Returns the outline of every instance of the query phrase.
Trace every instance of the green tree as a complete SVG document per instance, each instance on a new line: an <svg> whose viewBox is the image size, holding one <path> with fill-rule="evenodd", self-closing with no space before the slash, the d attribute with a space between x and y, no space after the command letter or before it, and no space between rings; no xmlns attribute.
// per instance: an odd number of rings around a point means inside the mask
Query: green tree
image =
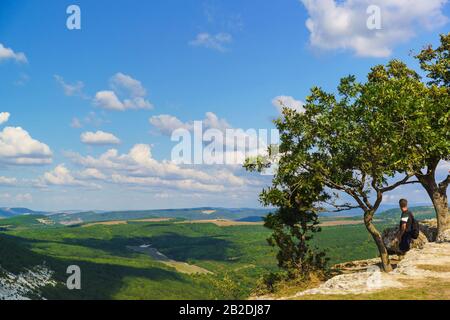
<svg viewBox="0 0 450 320"><path fill-rule="evenodd" d="M271 216L266 220L266 224L274 230L274 236L284 227L293 227L303 220L312 223L311 232L317 223L317 212L331 207L338 211L354 208L362 208L366 228L373 238L378 248L384 271L391 271L391 267L388 254L380 233L373 224L374 216L383 199L383 195L401 185L411 183L412 173L407 173L397 181L389 184L389 177L393 178L396 174L392 152L397 147L385 142L388 135L384 124L388 115L362 103L361 98L365 86L356 82L355 77L350 76L341 80L337 94L328 93L317 87L312 89L303 113L296 112L287 108L283 108L283 116L276 120L275 124L280 132L280 140L278 160L278 169L274 177L272 187L262 192L261 197L262 203L280 208L275 215L277 223L275 228L270 224ZM296 254L290 248L288 235L277 243L284 261ZM269 165L261 159L252 165L259 168ZM291 232L290 236L296 239L301 238L301 234ZM300 229L305 230L305 225Z"/></svg>
<svg viewBox="0 0 450 320"><path fill-rule="evenodd" d="M367 108L378 109L385 119L384 127L386 136L383 140L392 145L391 163L398 172L413 172L417 179L425 189L431 200L436 211L438 224L438 240L443 240L450 237L445 233L449 228L447 188L450 182L450 175L441 181L437 180L436 171L441 160L450 160L450 52L450 33L441 37L441 45L434 50L431 45L424 49L415 57L420 61L421 69L427 73L428 83L424 82L419 75L400 61L395 60L390 62L387 66L378 66L372 69L367 82L364 86L361 101Z"/></svg>
<svg viewBox="0 0 450 320"><path fill-rule="evenodd" d="M450 225L447 190L450 183L450 173L442 182L437 182L435 172L438 164L441 160L450 161L450 33L445 35L441 35L441 41L440 46L435 49L431 45L425 49L416 57L420 62L421 68L426 72L429 80L427 89L429 94L429 103L425 109L427 124L421 127L422 131L420 136L426 137L423 144L421 140L415 142L420 146L420 150L422 157L422 162L428 167L426 174L419 169L415 174L431 198L437 214L438 228L438 241L447 239L450 240L450 236L448 232Z"/></svg>
<svg viewBox="0 0 450 320"><path fill-rule="evenodd" d="M308 279L311 273L319 273L325 268L327 261L325 254L308 245L308 241L312 239L314 234L321 231L318 225L318 209L314 206L318 201L327 199L328 195L323 190L322 184L309 172L299 172L294 176L291 171L295 171L295 163L282 160L275 176L271 187L262 191L260 201L266 206L274 206L278 208L274 213L270 213L265 219L265 226L274 231L268 240L269 245L280 248L277 255L278 266L286 271L289 279ZM245 166L250 171L262 171L271 165L270 155L267 159L260 158L255 161L249 159ZM277 154L271 147L269 151L273 156Z"/></svg>
<svg viewBox="0 0 450 320"><path fill-rule="evenodd" d="M449 96L450 67L449 62L450 34L441 36L441 45L435 49L429 45L418 56L422 70L426 71L429 82L425 83L416 71L409 69L402 61L394 60L385 66L381 65L373 67L365 83L358 83L353 75L342 79L336 93L328 93L318 87L312 88L303 114L283 107L283 116L275 121L281 140L277 158L269 152L269 157L248 162L246 167L251 170L261 170L269 166L275 159L279 160L278 169L274 177L272 187L262 191L260 198L263 204L276 206L280 209L266 220L266 225L273 230L275 243L280 249L278 257L281 266L297 265L297 261L307 261L304 256L307 246L301 247L309 239L302 236L302 232L317 232L317 211L332 207L337 211L360 207L364 213L364 224L377 245L384 270L391 271L389 257L380 233L373 223L374 216L383 200L384 194L406 184L421 183L428 193L436 209L439 228L439 239L443 239L449 227L447 191L450 175L441 182L436 181L436 170L440 161L450 159L450 127ZM295 231L292 227L300 227L301 232ZM292 249L293 243L297 244L297 251Z"/></svg>

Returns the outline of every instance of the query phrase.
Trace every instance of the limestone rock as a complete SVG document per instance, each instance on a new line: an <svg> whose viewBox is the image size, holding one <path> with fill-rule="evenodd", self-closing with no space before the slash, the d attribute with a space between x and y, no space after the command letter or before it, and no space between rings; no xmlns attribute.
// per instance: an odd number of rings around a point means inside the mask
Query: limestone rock
<svg viewBox="0 0 450 320"><path fill-rule="evenodd" d="M437 242L442 243L446 242L450 242L450 229L449 229L447 230L446 230L440 234L436 241Z"/></svg>
<svg viewBox="0 0 450 320"><path fill-rule="evenodd" d="M437 233L437 220L435 219L427 219L429 220L424 220L419 222L420 231L425 234L429 242L434 242L436 241Z"/></svg>
<svg viewBox="0 0 450 320"><path fill-rule="evenodd" d="M398 230L398 226L393 228L388 228L384 230L382 235L383 241L387 249L389 254L401 254L399 247L399 243L396 237ZM422 249L425 244L429 242L427 236L421 231L418 238L413 240L411 243L411 249Z"/></svg>

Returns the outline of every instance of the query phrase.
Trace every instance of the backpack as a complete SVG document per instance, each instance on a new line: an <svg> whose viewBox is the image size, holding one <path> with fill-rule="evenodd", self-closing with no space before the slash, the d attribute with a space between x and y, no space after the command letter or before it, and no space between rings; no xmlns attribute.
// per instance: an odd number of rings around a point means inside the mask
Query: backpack
<svg viewBox="0 0 450 320"><path fill-rule="evenodd" d="M411 237L414 239L418 239L420 232L419 222L415 219L412 213L410 213L410 218L412 219L411 228Z"/></svg>

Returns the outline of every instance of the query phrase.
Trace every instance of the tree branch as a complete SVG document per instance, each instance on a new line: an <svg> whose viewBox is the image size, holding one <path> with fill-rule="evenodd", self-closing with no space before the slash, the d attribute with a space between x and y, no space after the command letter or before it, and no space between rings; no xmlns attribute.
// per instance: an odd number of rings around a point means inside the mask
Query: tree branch
<svg viewBox="0 0 450 320"><path fill-rule="evenodd" d="M380 189L376 188L376 190L381 192L382 193L388 192L393 190L401 185L416 183L419 183L419 181L407 181L414 175L412 174L407 174L403 179L391 185Z"/></svg>
<svg viewBox="0 0 450 320"><path fill-rule="evenodd" d="M329 180L325 179L325 184L329 187L346 192L348 194L353 197L356 202L357 202L359 207L365 211L369 210L369 207L356 195L354 191L341 185L335 183Z"/></svg>
<svg viewBox="0 0 450 320"><path fill-rule="evenodd" d="M444 191L446 191L446 190L450 183L450 174L449 174L446 179L439 183L439 188Z"/></svg>
<svg viewBox="0 0 450 320"><path fill-rule="evenodd" d="M353 209L360 208L360 206L356 205L352 205L348 203L339 205L339 204L332 203L330 202L325 201L323 202L337 209L333 210L327 210L324 208L320 208L326 212L330 212L335 213Z"/></svg>

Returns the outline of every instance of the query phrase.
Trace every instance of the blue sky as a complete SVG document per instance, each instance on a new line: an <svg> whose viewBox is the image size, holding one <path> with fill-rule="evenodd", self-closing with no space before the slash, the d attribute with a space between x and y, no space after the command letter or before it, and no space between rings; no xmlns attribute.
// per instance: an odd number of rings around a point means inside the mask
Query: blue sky
<svg viewBox="0 0 450 320"><path fill-rule="evenodd" d="M362 79L370 67L396 57L416 66L409 54L411 49L418 50L425 44L438 42L438 33L448 32L449 6L445 0L373 1L294 0L266 1L255 0L175 1L114 0L64 1L2 0L0 4L0 112L9 113L9 118L0 125L0 206L23 206L46 210L69 209L136 209L203 206L258 207L258 193L271 177L247 174L238 166L197 166L187 168L169 163L174 144L166 132L178 124L188 127L193 120L204 120L210 128L273 129L271 120L279 114L272 100L281 96L288 103L299 106L314 84L333 91L341 77L353 73ZM374 33L365 26L367 7L370 3L381 6L382 29ZM81 8L81 30L68 30L66 8L73 3ZM399 194L417 194L415 202L428 202L423 192L412 186L392 194L392 202Z"/></svg>

